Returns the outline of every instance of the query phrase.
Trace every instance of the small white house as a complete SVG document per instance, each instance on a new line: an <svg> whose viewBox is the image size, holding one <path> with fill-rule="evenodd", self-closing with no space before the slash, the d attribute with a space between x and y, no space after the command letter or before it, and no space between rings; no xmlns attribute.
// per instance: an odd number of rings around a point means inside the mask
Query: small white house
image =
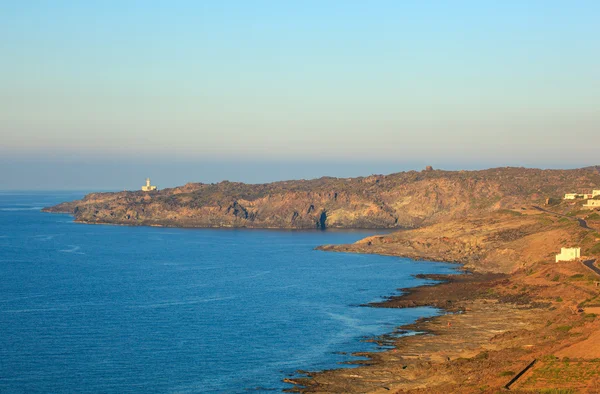
<svg viewBox="0 0 600 394"><path fill-rule="evenodd" d="M556 262L563 261L572 261L580 258L580 249L581 248L578 247L574 248L561 248L561 253L557 255L556 256Z"/></svg>
<svg viewBox="0 0 600 394"><path fill-rule="evenodd" d="M150 178L147 178L146 181L146 185L142 186L141 190L146 192L151 191L157 190L157 187L152 185L151 184Z"/></svg>
<svg viewBox="0 0 600 394"><path fill-rule="evenodd" d="M598 196L600 196L600 190L593 190L592 193L592 198Z"/></svg>
<svg viewBox="0 0 600 394"><path fill-rule="evenodd" d="M584 208L591 209L600 208L600 200L588 200L583 206Z"/></svg>

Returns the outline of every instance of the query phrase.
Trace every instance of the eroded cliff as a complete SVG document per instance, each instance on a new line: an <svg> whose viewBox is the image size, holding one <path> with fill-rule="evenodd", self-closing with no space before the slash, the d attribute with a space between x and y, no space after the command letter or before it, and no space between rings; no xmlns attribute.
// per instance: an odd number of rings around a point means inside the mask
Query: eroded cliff
<svg viewBox="0 0 600 394"><path fill-rule="evenodd" d="M516 168L500 168L478 171L415 171L355 178L325 178L252 185L225 181L217 184L190 183L185 186L153 192L136 191L109 193L93 193L80 200L49 207L44 211L73 213L78 222L135 225L154 225L188 227L237 227L260 228L416 228L428 224L461 218L479 212L484 213L528 202L541 202L547 197L559 197L566 191L600 186L600 173L597 166L574 170L547 170Z"/></svg>

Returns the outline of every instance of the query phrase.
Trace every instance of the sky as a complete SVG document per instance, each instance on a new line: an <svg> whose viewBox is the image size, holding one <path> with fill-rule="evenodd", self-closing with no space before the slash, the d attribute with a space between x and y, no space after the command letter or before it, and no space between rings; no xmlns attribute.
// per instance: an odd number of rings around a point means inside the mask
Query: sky
<svg viewBox="0 0 600 394"><path fill-rule="evenodd" d="M0 2L0 189L111 189L138 188L147 175L162 187L185 183L227 180L258 182L329 175L346 177L420 169L426 165L448 169L473 169L507 165L550 168L569 168L600 164L597 153L600 134L600 2L537 0L441 1L425 0L183 1L121 0L85 1L7 0Z"/></svg>

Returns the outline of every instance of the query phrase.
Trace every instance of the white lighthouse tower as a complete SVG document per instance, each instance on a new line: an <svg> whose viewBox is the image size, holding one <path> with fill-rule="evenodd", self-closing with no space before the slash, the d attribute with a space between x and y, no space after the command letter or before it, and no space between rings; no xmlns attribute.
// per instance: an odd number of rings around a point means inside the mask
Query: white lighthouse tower
<svg viewBox="0 0 600 394"><path fill-rule="evenodd" d="M150 178L147 178L146 181L146 185L142 186L141 190L146 192L151 191L157 190L157 187L152 185L151 186L151 182Z"/></svg>

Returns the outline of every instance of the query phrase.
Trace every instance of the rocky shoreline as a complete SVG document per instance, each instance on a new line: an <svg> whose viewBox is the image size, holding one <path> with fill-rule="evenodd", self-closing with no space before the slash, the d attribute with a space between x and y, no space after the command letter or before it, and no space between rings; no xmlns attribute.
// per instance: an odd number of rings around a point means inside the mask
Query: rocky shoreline
<svg viewBox="0 0 600 394"><path fill-rule="evenodd" d="M440 283L401 290L403 294L369 306L388 308L406 308L424 306L439 308L443 313L396 329L418 331L420 335L386 338L382 343L393 345L393 349L381 352L355 354L368 358L353 369L338 369L309 373L304 377L286 380L296 385L290 392L322 393L497 393L511 383L511 391L529 393L547 389L565 389L564 393L600 392L600 375L591 372L600 372L600 345L586 346L586 342L594 341L600 325L596 318L600 310L599 276L578 261L554 263L552 254L558 242L582 245L589 256L596 248L600 237L594 228L600 228L600 223L587 221L593 225L581 227L576 215L568 220L532 209L519 209L518 214L500 213L384 235L373 236L350 245L326 245L318 248L325 251L381 254L440 261L458 261L462 266L463 274L447 275L423 275L422 278L436 280ZM589 373L583 376L557 355L573 356L578 366ZM530 366L522 376L516 376Z"/></svg>
<svg viewBox="0 0 600 394"><path fill-rule="evenodd" d="M559 352L567 352L591 336L600 328L594 314L585 312L586 305L582 305L582 312L574 313L570 307L572 303L579 304L591 295L592 288L589 273L577 261L560 267L546 266L534 277L522 272L511 275L491 274L425 275L429 279L445 280L441 283L408 289L406 293L372 306L390 308L404 308L418 306L433 306L442 310L443 314L400 327L396 330L418 331L418 335L382 339L382 344L393 344L393 350L374 353L356 353L369 360L353 362L361 366L350 369L337 369L311 373L304 377L285 380L296 385L290 392L319 393L495 393L503 389L514 376L534 360L538 360L538 366L519 379L511 388L513 392L538 392L543 388L565 387L572 392L594 392L600 383L592 374L585 379L548 382L547 367L555 365ZM577 289L557 283L552 286L558 296L548 296L548 278L559 272L569 278L586 278ZM593 371L600 367L598 348L586 354L579 352L576 362ZM595 299L588 308L594 308ZM566 370L567 376L575 372Z"/></svg>

